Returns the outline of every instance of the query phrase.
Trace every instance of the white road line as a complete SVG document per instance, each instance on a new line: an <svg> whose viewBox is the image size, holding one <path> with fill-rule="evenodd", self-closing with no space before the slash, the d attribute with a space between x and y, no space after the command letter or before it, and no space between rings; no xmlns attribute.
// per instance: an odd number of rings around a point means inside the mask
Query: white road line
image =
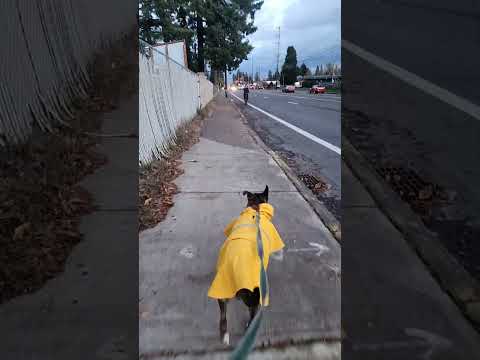
<svg viewBox="0 0 480 360"><path fill-rule="evenodd" d="M296 105L298 105L298 103L288 101L288 103Z"/></svg>
<svg viewBox="0 0 480 360"><path fill-rule="evenodd" d="M322 98L307 97L295 96L291 96L293 97L302 99L306 99L318 101L331 102L341 103L341 99L337 99L329 98L330 99ZM323 96L322 94L321 96Z"/></svg>
<svg viewBox="0 0 480 360"><path fill-rule="evenodd" d="M461 97L422 78L398 66L363 49L347 40L342 39L342 47L352 53L405 82L419 89L468 114L478 120L480 120L480 106L473 103L468 100Z"/></svg>
<svg viewBox="0 0 480 360"><path fill-rule="evenodd" d="M340 155L341 155L341 149L338 147L309 133L306 131L297 127L262 109L255 106L248 102L248 106L249 106L262 113L266 115L272 119L282 124L298 133L315 142L327 148ZM240 101L243 102L243 100L238 97L234 93L230 94Z"/></svg>
<svg viewBox="0 0 480 360"><path fill-rule="evenodd" d="M341 98L323 98L316 98L312 96L306 97L292 95L288 95L272 94L273 96L282 97L288 96L289 97L294 98L311 100L327 102L336 103L341 103ZM321 96L323 97L323 95L319 95Z"/></svg>

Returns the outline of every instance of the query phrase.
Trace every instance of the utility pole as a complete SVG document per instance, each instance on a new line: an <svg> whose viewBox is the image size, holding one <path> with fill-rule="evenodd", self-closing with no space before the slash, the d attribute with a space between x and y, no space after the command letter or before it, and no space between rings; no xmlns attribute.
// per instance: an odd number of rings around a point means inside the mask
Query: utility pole
<svg viewBox="0 0 480 360"><path fill-rule="evenodd" d="M277 73L279 78L279 65L280 47L280 27L278 27L278 31L277 48L277 62L276 75ZM278 81L279 79L280 78L275 79Z"/></svg>
<svg viewBox="0 0 480 360"><path fill-rule="evenodd" d="M254 68L253 60L253 56L252 54L251 63L251 68L252 66L251 74L252 84L254 81L254 72L253 74Z"/></svg>

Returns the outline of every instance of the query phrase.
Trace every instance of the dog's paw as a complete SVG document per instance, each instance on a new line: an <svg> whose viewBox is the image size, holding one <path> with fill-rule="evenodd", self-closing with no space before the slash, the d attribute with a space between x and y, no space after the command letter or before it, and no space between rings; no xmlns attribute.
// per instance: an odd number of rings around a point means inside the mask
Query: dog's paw
<svg viewBox="0 0 480 360"><path fill-rule="evenodd" d="M230 343L230 339L229 334L227 331L223 336L222 343L225 345L229 345Z"/></svg>

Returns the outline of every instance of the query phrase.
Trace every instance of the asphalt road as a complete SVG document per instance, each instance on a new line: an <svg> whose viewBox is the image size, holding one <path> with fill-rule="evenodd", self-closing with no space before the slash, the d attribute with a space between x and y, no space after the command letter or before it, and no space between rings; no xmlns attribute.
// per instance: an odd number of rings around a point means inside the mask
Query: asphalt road
<svg viewBox="0 0 480 360"><path fill-rule="evenodd" d="M441 241L467 270L480 281L480 247L477 240L480 235L480 173L478 169L480 126L480 94L478 90L478 68L480 24L480 2L459 0L455 2L425 0L421 1L405 0L366 0L359 6L353 3L343 7L343 38L359 47L428 82L441 90L429 92L424 83L408 76L394 76L373 61L358 56L346 47L343 52L345 88L343 107L346 111L342 129L354 144L372 163L385 164L390 167L413 169L425 181L441 188L456 197L447 207L442 204L432 206L424 220L431 230L438 233ZM361 118L352 113L362 113Z"/></svg>
<svg viewBox="0 0 480 360"><path fill-rule="evenodd" d="M341 148L341 96L333 94L322 94L312 95L304 90L298 90L294 93L285 94L274 90L251 90L248 103L308 133L301 134L270 117L270 116L250 106L246 106L234 96L230 96L237 104L249 122L250 126L257 132L264 142L282 157L302 180L309 174L327 185L316 194L339 220L340 218L341 183L340 155L331 148ZM326 146L312 140L309 135L328 143ZM236 91L231 93L243 100L243 91Z"/></svg>
<svg viewBox="0 0 480 360"><path fill-rule="evenodd" d="M425 208L424 222L465 268L473 275L480 279L479 257L480 211L480 173L478 169L480 126L478 108L467 104L480 105L480 95L478 91L479 13L480 5L479 1L411 0L367 0L362 2L342 1L342 39L374 55L362 57L351 51L351 47L344 41L342 52L342 67L344 83L342 123L342 132L374 167L385 167L403 170L411 170L426 182L446 190L451 196L445 205L434 198ZM418 348L393 357L391 342L395 337L384 329L401 332L408 327L430 328L438 335L452 339L451 326L446 320L447 312L439 307L441 299L435 299L435 306L425 303L425 299L433 299L432 293L419 286L417 291L412 291L413 285L422 279L420 272L404 275L410 289L401 288L391 276L395 271L395 264L385 255L386 251L392 252L397 243L391 243L383 252L375 238L391 240L391 234L378 235L382 230L382 224L368 226L368 217L361 218L359 205L355 203L355 208L344 208L342 234L343 273L348 274L342 281L342 324L354 341L375 343L380 346L358 349L347 341L342 348L346 356L363 356L370 359L419 358ZM469 348L464 344L473 338L464 336L453 341L452 350L460 352ZM431 355L431 359L468 359L475 355L454 355L446 353ZM343 200L347 205L354 198L348 184L344 184ZM434 309L430 315L428 311L412 316L414 308ZM377 320L376 325L370 327L364 319L373 315ZM375 301L364 301L364 294L370 292L375 295ZM360 243L367 251L359 250ZM399 252L395 251L396 259L400 258ZM457 318L461 318L461 312L457 310ZM391 64L382 63L379 58ZM388 280L382 279L388 273Z"/></svg>
<svg viewBox="0 0 480 360"><path fill-rule="evenodd" d="M480 99L480 92L471 90L478 88L478 64L480 24L480 5L479 1L461 0L455 2L444 0L366 0L361 2L349 0L342 4L342 39L351 41L364 49L461 96L478 103ZM344 63L344 78L348 79L348 68L352 69L349 62L342 59Z"/></svg>

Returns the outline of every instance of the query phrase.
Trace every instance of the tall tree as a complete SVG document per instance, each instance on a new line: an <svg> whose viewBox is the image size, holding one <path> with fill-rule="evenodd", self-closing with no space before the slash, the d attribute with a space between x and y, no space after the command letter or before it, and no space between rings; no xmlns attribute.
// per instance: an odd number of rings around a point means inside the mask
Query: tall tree
<svg viewBox="0 0 480 360"><path fill-rule="evenodd" d="M267 80L271 81L273 76L272 71L270 70L268 71Z"/></svg>
<svg viewBox="0 0 480 360"><path fill-rule="evenodd" d="M255 82L259 82L260 80L260 76L258 72L256 72L255 75Z"/></svg>
<svg viewBox="0 0 480 360"><path fill-rule="evenodd" d="M330 63L327 63L326 66L325 74L329 75L333 75L334 73L334 64Z"/></svg>
<svg viewBox="0 0 480 360"><path fill-rule="evenodd" d="M280 72L276 70L274 76L275 77L271 80L276 80L276 81L280 80Z"/></svg>
<svg viewBox="0 0 480 360"><path fill-rule="evenodd" d="M292 46L287 47L287 52L284 63L282 67L282 75L284 84L290 85L295 83L297 74L297 57L295 48Z"/></svg>
<svg viewBox="0 0 480 360"><path fill-rule="evenodd" d="M226 0L216 0L214 8L215 18L207 21L208 25L206 35L206 55L210 61L212 67L221 70L225 72L225 81L227 71L231 71L237 68L243 60L245 60L253 48L249 43L245 36L252 34L257 29L254 25L254 20L255 12L259 10L263 4L263 1L253 0L230 0L227 4Z"/></svg>
<svg viewBox="0 0 480 360"><path fill-rule="evenodd" d="M298 75L304 76L308 74L306 73L310 71L309 70L307 66L306 67L305 63L302 63L301 67L300 65L300 74Z"/></svg>
<svg viewBox="0 0 480 360"><path fill-rule="evenodd" d="M159 40L168 41L184 39L188 47L187 54L189 58L189 67L195 71L205 71L207 61L211 69L224 72L226 81L226 72L238 68L241 61L245 59L252 48L246 37L257 30L254 24L254 14L263 6L263 1L255 0L139 0L139 20L140 34L146 41L151 43Z"/></svg>
<svg viewBox="0 0 480 360"><path fill-rule="evenodd" d="M320 70L318 65L317 65L314 75L316 76L320 75Z"/></svg>

